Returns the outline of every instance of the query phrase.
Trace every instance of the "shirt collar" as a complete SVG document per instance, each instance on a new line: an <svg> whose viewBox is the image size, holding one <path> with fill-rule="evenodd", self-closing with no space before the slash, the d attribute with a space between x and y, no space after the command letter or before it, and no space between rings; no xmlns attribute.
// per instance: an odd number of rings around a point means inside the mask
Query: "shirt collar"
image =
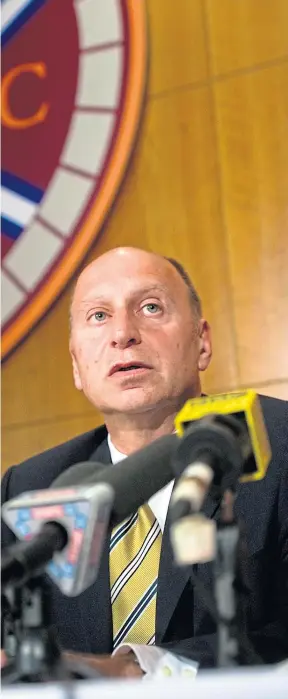
<svg viewBox="0 0 288 699"><path fill-rule="evenodd" d="M112 464L115 464L121 461L127 457L127 455L119 451L114 445L111 439L111 437L109 433L108 434L107 439L108 445L110 452Z"/></svg>

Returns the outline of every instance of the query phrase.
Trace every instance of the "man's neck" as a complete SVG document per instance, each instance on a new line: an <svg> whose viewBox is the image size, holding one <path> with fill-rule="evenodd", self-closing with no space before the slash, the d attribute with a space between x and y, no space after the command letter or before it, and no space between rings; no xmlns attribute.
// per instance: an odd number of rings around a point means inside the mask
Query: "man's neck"
<svg viewBox="0 0 288 699"><path fill-rule="evenodd" d="M106 421L106 426L111 438L113 445L121 452L128 455L144 447L161 436L172 433L175 429L174 421L176 414L174 415L169 415L160 423L155 420L154 424L149 424L149 420L131 420L131 415L129 420L124 424L123 420L117 422L117 420L111 420L111 415Z"/></svg>

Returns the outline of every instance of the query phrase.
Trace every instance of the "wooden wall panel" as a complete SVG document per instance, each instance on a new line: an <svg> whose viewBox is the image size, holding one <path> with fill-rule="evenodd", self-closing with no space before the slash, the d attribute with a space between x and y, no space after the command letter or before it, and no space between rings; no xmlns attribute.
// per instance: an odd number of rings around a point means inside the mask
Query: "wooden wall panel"
<svg viewBox="0 0 288 699"><path fill-rule="evenodd" d="M207 76L207 65L202 0L177 0L177 3L170 0L149 0L147 4L149 32L149 54L150 60L149 93L155 95L161 92L189 85L193 83L205 80Z"/></svg>
<svg viewBox="0 0 288 699"><path fill-rule="evenodd" d="M288 379L287 381L271 383L266 384L262 385L253 385L254 390L261 394L277 398L288 401Z"/></svg>
<svg viewBox="0 0 288 699"><path fill-rule="evenodd" d="M288 199L288 147L287 130L288 108L288 64L252 73L221 82L215 86L217 109L224 208L229 245L239 372L240 384L287 378L288 372Z"/></svg>
<svg viewBox="0 0 288 699"><path fill-rule="evenodd" d="M68 349L68 310L71 291L67 290L61 299L26 340L5 363L2 372L2 426L21 425L47 421L51 422L64 416L79 415L84 411L89 412L90 408L89 404L81 394L74 387Z"/></svg>
<svg viewBox="0 0 288 699"><path fill-rule="evenodd" d="M205 0L209 30L210 42L210 51L213 73L217 75L239 69L250 68L258 64L283 58L288 56L288 0Z"/></svg>

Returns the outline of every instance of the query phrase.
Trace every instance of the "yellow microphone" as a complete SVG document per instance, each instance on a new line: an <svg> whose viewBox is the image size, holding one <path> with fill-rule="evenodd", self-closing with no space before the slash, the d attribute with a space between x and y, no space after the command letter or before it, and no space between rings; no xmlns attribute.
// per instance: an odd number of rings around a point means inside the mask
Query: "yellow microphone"
<svg viewBox="0 0 288 699"><path fill-rule="evenodd" d="M180 438L174 459L174 474L180 477L173 491L170 504L171 536L176 562L183 564L212 560L215 555L215 522L203 515L201 509L208 492L216 502L220 502L226 491L235 490L237 482L257 481L264 477L271 458L271 450L259 399L255 391L248 390L241 392L201 397L187 401L175 419L176 432Z"/></svg>
<svg viewBox="0 0 288 699"><path fill-rule="evenodd" d="M257 480L261 479L265 476L268 465L271 459L271 449L264 421L263 415L259 398L256 392L252 390L247 390L242 392L217 394L188 400L175 418L175 425L178 436L183 437L187 429L193 422L212 415L232 416L241 422L246 426L251 446L251 453L248 459L243 463L243 472L239 479L242 482Z"/></svg>

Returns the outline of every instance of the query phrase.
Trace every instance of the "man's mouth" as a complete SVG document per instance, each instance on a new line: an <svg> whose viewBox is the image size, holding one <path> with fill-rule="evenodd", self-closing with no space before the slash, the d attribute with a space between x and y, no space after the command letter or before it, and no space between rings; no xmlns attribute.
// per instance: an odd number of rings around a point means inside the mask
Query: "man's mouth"
<svg viewBox="0 0 288 699"><path fill-rule="evenodd" d="M138 362L140 363L129 363L117 364L112 367L109 373L109 377L110 376L120 373L127 373L131 372L136 373L134 372L140 373L151 368L151 367L143 363Z"/></svg>

